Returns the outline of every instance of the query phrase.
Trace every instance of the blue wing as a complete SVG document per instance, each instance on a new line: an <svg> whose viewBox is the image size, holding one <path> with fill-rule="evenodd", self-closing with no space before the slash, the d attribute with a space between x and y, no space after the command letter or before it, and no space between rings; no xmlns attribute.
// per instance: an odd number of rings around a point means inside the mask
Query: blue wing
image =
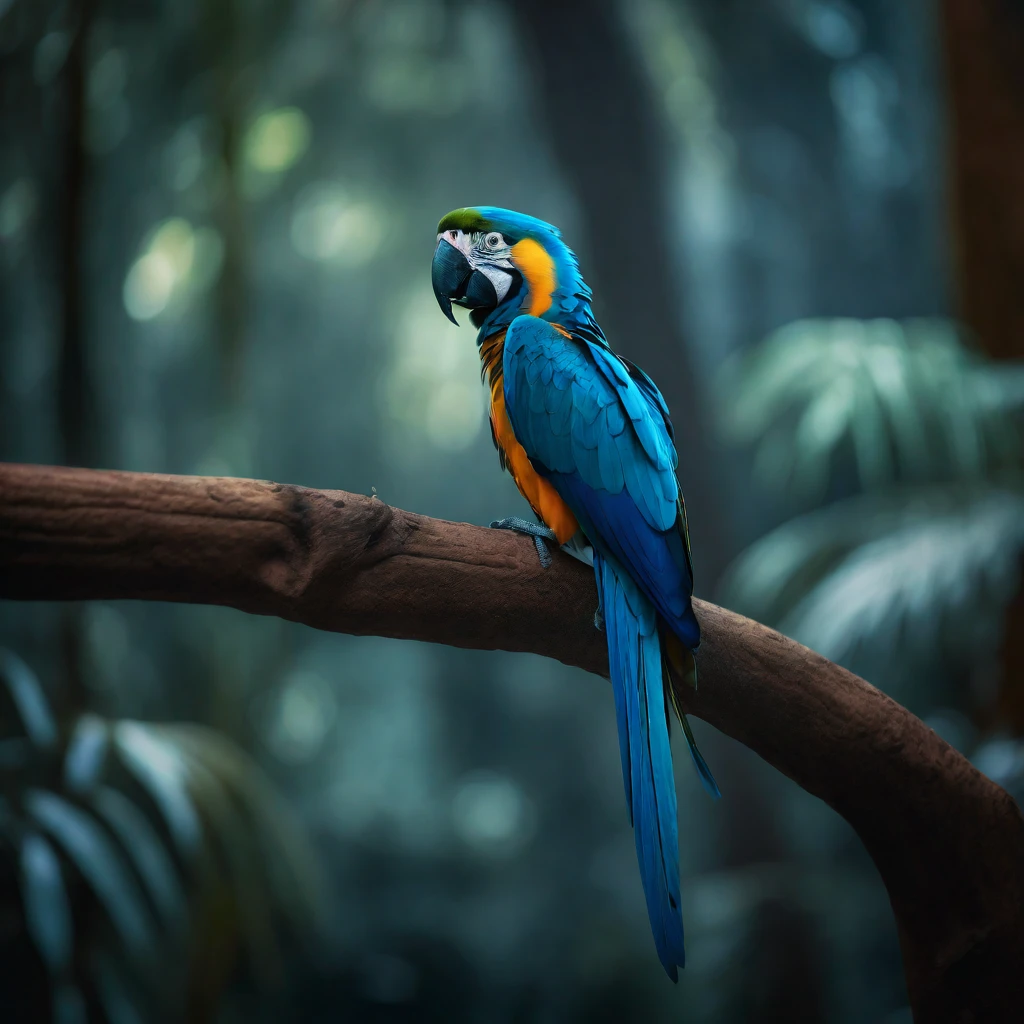
<svg viewBox="0 0 1024 1024"><path fill-rule="evenodd" d="M677 459L665 402L650 379L598 344L564 337L552 324L538 318L521 315L510 324L504 345L504 386L506 407L513 430L539 473L547 477L573 511L594 547L626 568L669 626L691 651L699 645L699 627L691 607L692 577L676 471Z"/></svg>
<svg viewBox="0 0 1024 1024"><path fill-rule="evenodd" d="M503 371L506 410L516 436L539 474L547 477L572 510L595 550L595 573L604 611L624 782L652 930L661 961L672 979L684 958L679 886L676 804L665 697L659 615L692 651L699 642L699 628L691 607L692 576L676 473L676 455L665 401L649 378L595 341L567 337L548 322L523 315L512 322L505 338ZM683 719L686 739L705 788L715 796L718 790Z"/></svg>

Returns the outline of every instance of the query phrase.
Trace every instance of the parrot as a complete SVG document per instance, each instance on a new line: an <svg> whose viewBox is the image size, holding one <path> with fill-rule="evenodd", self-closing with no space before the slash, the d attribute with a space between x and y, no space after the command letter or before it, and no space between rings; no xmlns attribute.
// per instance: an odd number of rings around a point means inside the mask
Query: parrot
<svg viewBox="0 0 1024 1024"><path fill-rule="evenodd" d="M671 713L677 716L703 789L716 799L721 792L697 746L672 684L674 678L695 688L700 628L692 606L692 571L687 519L678 480L674 432L665 398L645 371L612 351L591 307L592 292L581 276L578 259L553 225L531 216L492 206L456 208L439 221L431 270L432 287L442 312L457 325L452 303L469 310L488 393L491 435L503 470L507 470L539 521L510 517L490 525L533 535L543 566L550 566L549 540L594 568L598 597L595 625L606 633L623 780L650 925L660 963L674 983L685 960L679 874L677 804L670 743Z"/></svg>

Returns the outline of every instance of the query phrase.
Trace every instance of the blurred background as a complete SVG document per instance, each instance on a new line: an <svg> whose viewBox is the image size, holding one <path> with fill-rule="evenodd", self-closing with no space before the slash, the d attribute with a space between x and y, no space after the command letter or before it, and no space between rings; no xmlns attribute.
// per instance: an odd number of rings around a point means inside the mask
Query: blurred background
<svg viewBox="0 0 1024 1024"><path fill-rule="evenodd" d="M1022 439L1024 318L1024 7L1015 0L606 0L563 4L530 0L0 0L0 459L172 473L250 476L362 492L431 516L482 523L526 509L491 448L472 330L448 325L430 294L429 267L437 219L454 206L493 203L553 220L578 253L611 344L658 380L675 415L695 554L696 592L769 623L855 670L905 704L1019 797L1024 790L1024 648ZM664 978L653 949L622 794L612 703L601 680L541 658L329 634L224 609L127 603L5 604L0 609L0 996L7 1019L52 1021L909 1022L897 937L884 888L860 843L842 819L731 740L694 724L725 797L713 805L677 757L687 967L677 988Z"/></svg>

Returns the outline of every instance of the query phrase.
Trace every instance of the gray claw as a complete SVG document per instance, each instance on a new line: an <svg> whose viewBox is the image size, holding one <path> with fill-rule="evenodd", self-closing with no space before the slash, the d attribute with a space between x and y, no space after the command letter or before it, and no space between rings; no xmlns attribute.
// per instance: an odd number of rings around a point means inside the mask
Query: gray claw
<svg viewBox="0 0 1024 1024"><path fill-rule="evenodd" d="M535 523L516 517L507 517L499 521L490 522L490 528L510 530L528 535L533 537L540 561L543 568L549 568L552 560L545 541L550 540L556 540L555 532L541 524Z"/></svg>

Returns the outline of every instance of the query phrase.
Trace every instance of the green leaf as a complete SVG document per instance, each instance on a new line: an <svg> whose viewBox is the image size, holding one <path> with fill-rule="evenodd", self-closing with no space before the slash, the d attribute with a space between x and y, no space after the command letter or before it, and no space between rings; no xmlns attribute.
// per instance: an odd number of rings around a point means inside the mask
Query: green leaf
<svg viewBox="0 0 1024 1024"><path fill-rule="evenodd" d="M795 518L772 531L747 548L728 569L717 594L723 603L746 615L777 627L799 600L858 546L918 517L928 515L932 506L930 499L916 502L908 495L895 495L888 498L858 497Z"/></svg>
<svg viewBox="0 0 1024 1024"><path fill-rule="evenodd" d="M45 695L36 677L22 659L9 650L0 649L0 673L14 702L28 737L37 748L51 749L57 742L57 728Z"/></svg>
<svg viewBox="0 0 1024 1024"><path fill-rule="evenodd" d="M232 743L209 728L191 725L159 726L161 731L191 762L201 764L222 783L253 825L252 841L265 866L275 899L281 910L288 914L296 928L318 927L322 921L324 880L296 819L264 773Z"/></svg>
<svg viewBox="0 0 1024 1024"><path fill-rule="evenodd" d="M28 932L53 977L60 977L68 971L71 963L73 934L70 908L59 859L48 839L34 832L29 832L21 843L21 877L25 919Z"/></svg>
<svg viewBox="0 0 1024 1024"><path fill-rule="evenodd" d="M81 794L86 792L94 786L102 771L109 746L109 729L107 723L93 713L80 716L75 726L64 760L64 780L66 788L72 793Z"/></svg>
<svg viewBox="0 0 1024 1024"><path fill-rule="evenodd" d="M187 766L190 794L200 810L224 858L226 869L224 880L234 889L236 906L242 925L241 931L258 976L271 976L279 970L280 955L274 931L269 886L255 833L229 794L222 778L204 762L192 743L177 743Z"/></svg>
<svg viewBox="0 0 1024 1024"><path fill-rule="evenodd" d="M155 952L154 935L142 897L131 871L114 844L90 814L59 796L44 790L30 788L23 797L26 810L61 846L94 891L128 951L147 958Z"/></svg>
<svg viewBox="0 0 1024 1024"><path fill-rule="evenodd" d="M117 960L104 952L99 950L93 955L94 976L98 993L105 1013L110 1024L143 1024L146 1019L138 1010Z"/></svg>
<svg viewBox="0 0 1024 1024"><path fill-rule="evenodd" d="M975 663L978 653L998 648L1005 607L1017 591L1024 544L1024 491L988 488L959 489L937 488L879 499L864 497L833 505L789 522L752 545L727 571L722 594L724 603L774 626L822 654L857 671L879 685L906 686L933 673L963 670Z"/></svg>
<svg viewBox="0 0 1024 1024"><path fill-rule="evenodd" d="M755 446L755 464L766 484L780 491L789 490L805 502L820 498L826 491L830 468L842 451L851 455L862 486L869 491L897 482L976 481L1006 470L1019 474L1024 442L1024 364L991 364L962 344L952 324L937 320L804 320L786 326L725 366L717 386L724 429L734 440ZM784 450L792 468L780 471Z"/></svg>
<svg viewBox="0 0 1024 1024"><path fill-rule="evenodd" d="M91 803L98 816L102 818L120 842L127 855L132 861L167 930L174 936L180 936L186 924L188 911L187 898L171 856L164 844L163 840L141 810L123 793L108 786L101 786L93 795Z"/></svg>
<svg viewBox="0 0 1024 1024"><path fill-rule="evenodd" d="M966 663L977 650L990 649L1000 641L1001 611L1012 598L1019 584L1020 556L1024 549L1024 494L988 491L908 523L856 548L808 592L781 624L783 630L827 657L846 663L866 650L869 665L933 656Z"/></svg>
<svg viewBox="0 0 1024 1024"><path fill-rule="evenodd" d="M122 762L153 799L165 820L177 847L183 858L190 863L196 856L201 846L202 828L186 786L186 768L178 752L143 723L122 720L113 727L113 742Z"/></svg>

